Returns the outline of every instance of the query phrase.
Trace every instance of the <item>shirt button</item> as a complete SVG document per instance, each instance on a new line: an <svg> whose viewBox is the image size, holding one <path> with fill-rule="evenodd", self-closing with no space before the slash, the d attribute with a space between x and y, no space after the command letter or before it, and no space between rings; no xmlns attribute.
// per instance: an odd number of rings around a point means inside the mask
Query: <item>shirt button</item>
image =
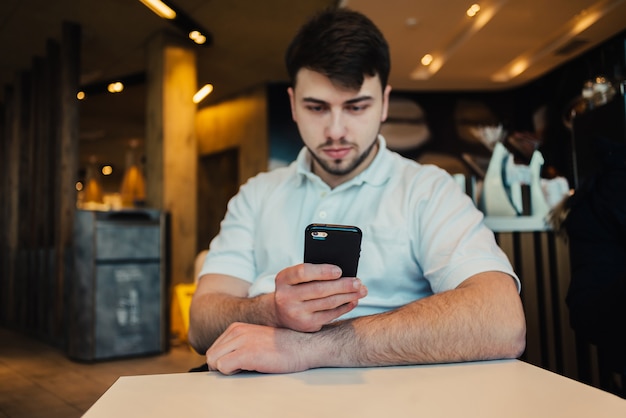
<svg viewBox="0 0 626 418"><path fill-rule="evenodd" d="M320 197L323 198L327 195L327 192L325 191L320 193Z"/></svg>
<svg viewBox="0 0 626 418"><path fill-rule="evenodd" d="M327 215L326 211L322 211L319 213L319 217L323 219L325 219Z"/></svg>

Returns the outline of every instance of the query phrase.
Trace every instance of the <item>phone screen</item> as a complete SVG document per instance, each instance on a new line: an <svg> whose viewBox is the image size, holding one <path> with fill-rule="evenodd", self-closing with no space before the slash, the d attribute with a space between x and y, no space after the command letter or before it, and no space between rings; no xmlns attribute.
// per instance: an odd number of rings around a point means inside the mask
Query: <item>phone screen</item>
<svg viewBox="0 0 626 418"><path fill-rule="evenodd" d="M360 255L362 232L358 227L347 225L315 224L311 224L305 228L305 241L304 262L316 264L331 264L339 266L342 270L342 277L357 277L358 265Z"/></svg>

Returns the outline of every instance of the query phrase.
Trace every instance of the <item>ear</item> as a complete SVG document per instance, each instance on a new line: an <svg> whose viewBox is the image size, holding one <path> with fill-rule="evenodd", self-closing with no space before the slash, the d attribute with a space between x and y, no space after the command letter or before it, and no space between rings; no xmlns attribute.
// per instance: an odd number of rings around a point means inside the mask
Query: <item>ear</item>
<svg viewBox="0 0 626 418"><path fill-rule="evenodd" d="M292 121L297 122L295 110L295 92L293 88L289 87L287 90L289 97L292 116Z"/></svg>
<svg viewBox="0 0 626 418"><path fill-rule="evenodd" d="M389 98L391 90L392 89L390 85L387 85L384 90L383 94L383 98L381 117L381 122L383 122L387 119L388 113L389 102Z"/></svg>

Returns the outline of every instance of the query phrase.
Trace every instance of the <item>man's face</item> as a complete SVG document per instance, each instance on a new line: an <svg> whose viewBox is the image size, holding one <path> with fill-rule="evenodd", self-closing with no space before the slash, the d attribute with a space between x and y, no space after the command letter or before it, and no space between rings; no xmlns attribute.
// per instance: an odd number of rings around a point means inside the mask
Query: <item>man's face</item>
<svg viewBox="0 0 626 418"><path fill-rule="evenodd" d="M378 75L365 78L360 90L349 90L333 84L329 78L319 73L306 69L301 69L297 75L296 87L288 89L291 104L292 116L297 125L302 138L313 158L313 171L321 177L329 186L334 187L356 176L370 164L376 154L377 148L377 138L381 123L387 118L388 100L391 88L387 85L383 93Z"/></svg>

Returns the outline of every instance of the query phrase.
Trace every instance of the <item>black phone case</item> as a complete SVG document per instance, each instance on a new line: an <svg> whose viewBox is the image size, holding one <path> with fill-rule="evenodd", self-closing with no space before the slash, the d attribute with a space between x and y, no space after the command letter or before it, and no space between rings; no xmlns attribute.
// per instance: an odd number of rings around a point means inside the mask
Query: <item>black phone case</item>
<svg viewBox="0 0 626 418"><path fill-rule="evenodd" d="M358 227L345 225L315 224L311 224L305 228L305 241L304 262L316 264L333 264L339 266L342 270L342 277L357 277L358 266L360 255L362 232Z"/></svg>

